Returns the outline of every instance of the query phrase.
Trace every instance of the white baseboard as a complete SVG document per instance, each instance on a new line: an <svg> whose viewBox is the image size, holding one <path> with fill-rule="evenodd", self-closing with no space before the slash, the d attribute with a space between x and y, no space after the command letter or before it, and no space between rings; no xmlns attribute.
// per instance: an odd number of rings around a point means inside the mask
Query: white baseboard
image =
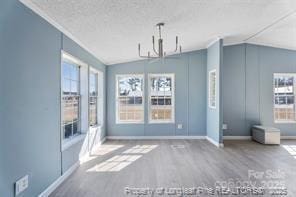
<svg viewBox="0 0 296 197"><path fill-rule="evenodd" d="M107 136L106 138L110 140L147 140L168 139L206 139L206 136Z"/></svg>
<svg viewBox="0 0 296 197"><path fill-rule="evenodd" d="M223 139L226 140L252 140L252 136L223 136ZM285 140L286 139L296 140L296 136L281 136L281 139Z"/></svg>
<svg viewBox="0 0 296 197"><path fill-rule="evenodd" d="M61 176L40 194L39 195L38 197L48 197L59 185L63 182L78 168L80 164L79 161L77 162L73 165Z"/></svg>
<svg viewBox="0 0 296 197"><path fill-rule="evenodd" d="M281 136L281 139L286 140L296 140L296 136Z"/></svg>
<svg viewBox="0 0 296 197"><path fill-rule="evenodd" d="M103 144L107 139L107 137L105 137L95 146L99 146Z"/></svg>
<svg viewBox="0 0 296 197"><path fill-rule="evenodd" d="M78 161L73 165L64 173L55 181L40 194L39 193L38 197L47 197L60 185L77 169L80 165L81 163L82 162ZM107 138L105 137L95 146L99 146L101 145L105 142Z"/></svg>
<svg viewBox="0 0 296 197"><path fill-rule="evenodd" d="M226 140L251 140L252 136L223 136L223 139Z"/></svg>
<svg viewBox="0 0 296 197"><path fill-rule="evenodd" d="M223 148L224 146L224 144L222 143L217 142L211 138L207 136L206 135L206 139L211 143L220 148Z"/></svg>

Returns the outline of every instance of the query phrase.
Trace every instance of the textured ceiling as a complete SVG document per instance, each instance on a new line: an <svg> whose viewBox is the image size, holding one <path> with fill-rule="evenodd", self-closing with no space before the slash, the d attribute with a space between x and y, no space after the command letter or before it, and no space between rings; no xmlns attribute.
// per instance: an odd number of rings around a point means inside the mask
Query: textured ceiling
<svg viewBox="0 0 296 197"><path fill-rule="evenodd" d="M218 37L223 37L225 40L225 44L230 44L246 42L262 44L287 48L296 48L295 27L296 29L296 15L291 14L295 9L295 0L20 0L25 4L38 13L49 18L57 24L93 54L106 64L111 64L129 61L138 59L137 50L137 44L141 42L143 51L151 50L151 38L152 34L157 35L157 30L154 25L159 22L166 22L163 33L165 49L168 52L174 49L175 36L178 35L184 52L204 48L213 40Z"/></svg>

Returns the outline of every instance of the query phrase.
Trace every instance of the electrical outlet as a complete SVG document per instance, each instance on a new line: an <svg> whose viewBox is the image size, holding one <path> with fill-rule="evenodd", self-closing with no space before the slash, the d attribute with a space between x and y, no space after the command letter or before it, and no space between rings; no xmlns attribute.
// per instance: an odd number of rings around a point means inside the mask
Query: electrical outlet
<svg viewBox="0 0 296 197"><path fill-rule="evenodd" d="M223 124L222 127L223 130L227 130L228 129L228 125L227 124Z"/></svg>
<svg viewBox="0 0 296 197"><path fill-rule="evenodd" d="M178 124L177 127L179 129L183 129L183 125L182 124Z"/></svg>
<svg viewBox="0 0 296 197"><path fill-rule="evenodd" d="M15 184L15 194L16 196L22 192L26 189L28 188L29 182L28 178L29 178L27 174L26 176L25 176L18 180Z"/></svg>

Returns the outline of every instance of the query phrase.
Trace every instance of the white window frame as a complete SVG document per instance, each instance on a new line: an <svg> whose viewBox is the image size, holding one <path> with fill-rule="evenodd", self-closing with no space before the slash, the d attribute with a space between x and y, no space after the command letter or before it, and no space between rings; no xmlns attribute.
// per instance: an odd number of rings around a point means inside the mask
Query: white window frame
<svg viewBox="0 0 296 197"><path fill-rule="evenodd" d="M148 76L148 123L151 124L174 124L175 122L175 73L149 73ZM172 91L171 106L172 110L171 113L172 115L170 120L154 120L153 121L151 111L152 113L151 106L152 106L151 103L151 80L149 80L153 77L165 77L170 77L172 81Z"/></svg>
<svg viewBox="0 0 296 197"><path fill-rule="evenodd" d="M116 120L116 124L144 124L145 120L145 75L143 74L117 74L115 77L115 87L116 85L115 92L116 90L115 95L116 97L115 102ZM143 79L142 82L143 83L142 86L143 90L141 91L143 92L142 97L142 103L143 115L143 119L139 121L140 120L120 120L119 115L119 104L118 106L119 100L119 84L118 82L120 77L140 77Z"/></svg>
<svg viewBox="0 0 296 197"><path fill-rule="evenodd" d="M87 91L88 93L88 84L87 87L82 87L82 80L86 81L85 77L88 78L87 72L88 66L87 64L70 54L65 51L61 50L61 65L60 63L61 74L60 81L61 85L60 94L60 110L61 108L60 115L60 127L61 135L62 147L62 151L63 151L71 146L84 139L85 133L87 132L83 129L83 125L86 120L88 121L88 114L85 118L82 114L82 107L83 103L82 97L83 93ZM80 93L80 104L79 108L80 126L80 131L79 133L68 138L64 138L63 125L63 118L64 109L62 104L63 100L63 76L64 76L62 63L64 59L68 59L71 62L79 66L80 68L79 75L80 81L79 85ZM81 72L82 67L87 76L83 77L82 78L83 73Z"/></svg>
<svg viewBox="0 0 296 197"><path fill-rule="evenodd" d="M97 119L97 124L91 126L90 123L90 98L89 99L88 107L89 113L89 117L88 122L90 127L102 127L103 125L104 116L103 111L103 105L104 83L104 79L103 72L96 69L90 66L89 68L89 72L88 77L89 81L88 90L90 87L90 73L92 72L96 74L97 76L96 86L97 90L97 102L96 100L97 106L97 115L96 113ZM89 96L90 97L90 94Z"/></svg>
<svg viewBox="0 0 296 197"><path fill-rule="evenodd" d="M273 87L272 85L273 89L273 115L274 123L279 124L296 124L296 120L278 120L276 119L275 110L275 87L276 89L274 81L276 75L285 76L293 76L294 78L294 82L296 82L296 73L273 73L273 81L272 79ZM296 105L295 103L296 101L296 93L295 91L294 93L294 105ZM296 84L294 84L294 92L295 90L296 88ZM294 109L294 113L296 113L295 110Z"/></svg>
<svg viewBox="0 0 296 197"><path fill-rule="evenodd" d="M208 80L208 104L209 108L214 109L216 109L217 103L217 74L216 69L214 69L209 71ZM211 84L212 80L212 76L214 76L211 74L215 74L215 78L213 86L214 86L213 88ZM212 93L212 88L216 89L215 90L214 95L210 94ZM214 104L214 105L211 104L215 103ZM213 101L211 100L214 99Z"/></svg>

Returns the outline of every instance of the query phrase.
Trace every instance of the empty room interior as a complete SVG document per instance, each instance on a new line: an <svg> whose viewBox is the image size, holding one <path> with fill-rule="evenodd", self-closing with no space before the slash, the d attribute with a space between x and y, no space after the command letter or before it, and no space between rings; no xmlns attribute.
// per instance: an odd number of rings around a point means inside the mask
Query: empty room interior
<svg viewBox="0 0 296 197"><path fill-rule="evenodd" d="M251 196L296 196L296 0L101 0L1 0L0 7L0 197L146 197Z"/></svg>

